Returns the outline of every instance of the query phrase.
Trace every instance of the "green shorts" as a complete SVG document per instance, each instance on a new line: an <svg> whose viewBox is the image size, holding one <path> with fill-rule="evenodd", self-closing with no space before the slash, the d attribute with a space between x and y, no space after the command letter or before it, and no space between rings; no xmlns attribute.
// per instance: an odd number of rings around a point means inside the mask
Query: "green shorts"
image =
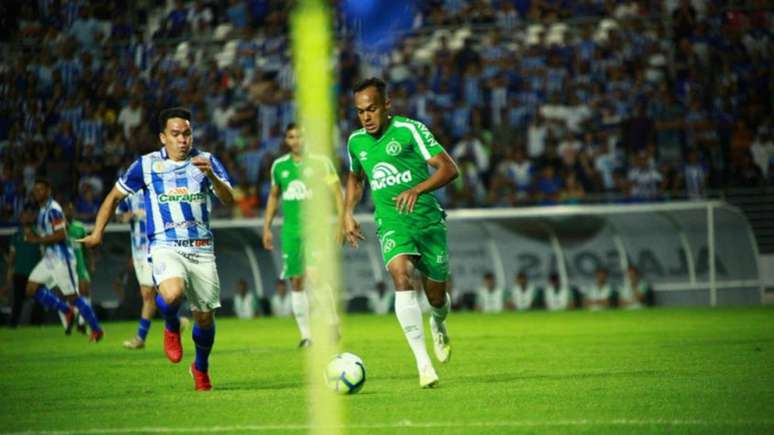
<svg viewBox="0 0 774 435"><path fill-rule="evenodd" d="M305 271L304 252L304 245L300 237L296 236L287 236L283 234L282 237L282 247L283 267L281 275L282 279L290 278L303 275Z"/></svg>
<svg viewBox="0 0 774 435"><path fill-rule="evenodd" d="M400 255L418 256L419 260L415 264L418 270L431 280L442 282L448 280L448 269L447 228L445 219L425 226L408 225L404 223L396 222L383 223L378 229L377 233L381 246L385 269L393 259Z"/></svg>
<svg viewBox="0 0 774 435"><path fill-rule="evenodd" d="M83 263L79 262L77 262L77 264L76 268L79 281L89 281L90 283L91 279L90 274L87 268Z"/></svg>

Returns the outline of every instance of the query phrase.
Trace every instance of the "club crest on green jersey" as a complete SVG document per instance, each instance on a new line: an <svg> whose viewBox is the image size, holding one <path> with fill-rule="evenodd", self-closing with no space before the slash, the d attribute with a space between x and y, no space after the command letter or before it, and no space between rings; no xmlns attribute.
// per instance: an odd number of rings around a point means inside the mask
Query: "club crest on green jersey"
<svg viewBox="0 0 774 435"><path fill-rule="evenodd" d="M408 170L401 172L393 165L385 162L380 162L375 165L372 170L372 175L370 183L371 189L375 191L399 184L408 183L412 181L412 175L410 170Z"/></svg>
<svg viewBox="0 0 774 435"><path fill-rule="evenodd" d="M393 156L398 156L402 151L402 145L398 142L395 140L391 140L386 146L385 150L388 155Z"/></svg>
<svg viewBox="0 0 774 435"><path fill-rule="evenodd" d="M292 180L288 185L287 189L283 192L282 196L284 200L288 200L293 201L293 200L300 201L308 199L312 197L312 192L302 181L298 180Z"/></svg>

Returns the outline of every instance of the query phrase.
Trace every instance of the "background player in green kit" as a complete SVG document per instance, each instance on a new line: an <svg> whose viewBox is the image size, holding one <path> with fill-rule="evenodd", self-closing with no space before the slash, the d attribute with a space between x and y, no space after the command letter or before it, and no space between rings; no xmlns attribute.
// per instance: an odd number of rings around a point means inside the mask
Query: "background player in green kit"
<svg viewBox="0 0 774 435"><path fill-rule="evenodd" d="M375 211L375 220L385 266L391 275L396 289L395 312L416 359L421 388L437 385L438 379L425 347L421 310L417 300L417 293L410 281L415 268L423 274L423 284L428 300L432 306L430 324L436 356L442 364L449 360L451 351L445 320L450 308L450 299L446 291L448 276L447 232L444 212L431 192L451 182L458 174L457 165L423 124L411 119L390 114L390 101L387 95L385 82L372 77L360 83L354 88L354 100L359 120L363 127L350 135L348 143L350 170L347 181L343 228L345 237L354 248L364 238L353 213L362 196L363 182L367 179L371 188ZM428 170L428 164L436 170L431 175Z"/></svg>
<svg viewBox="0 0 774 435"><path fill-rule="evenodd" d="M329 158L322 156L305 154L301 130L292 122L287 128L285 135L285 144L290 151L274 161L271 168L272 185L267 202L263 228L263 245L268 250L273 250L273 236L271 230L271 224L277 211L280 195L282 199L283 223L281 232L283 259L282 279L289 278L292 286L291 298L292 310L301 334L300 348L311 345L310 314L309 302L305 288L309 263L303 242L302 203L313 195L313 187L323 185L327 187L333 196L338 214L342 211L342 194L338 175ZM330 297L325 301L316 301L325 310L334 329L333 336L338 337L338 320L334 302ZM329 291L320 294L330 295Z"/></svg>
<svg viewBox="0 0 774 435"><path fill-rule="evenodd" d="M64 209L64 213L67 220L67 236L73 248L76 260L76 267L78 278L79 293L86 303L92 305L90 296L91 282L91 276L90 271L94 270L93 257L89 251L83 247L81 243L76 241L87 236L88 232L82 222L75 219L75 208L73 202L68 202ZM85 334L85 322L82 316L78 316L77 327L78 331Z"/></svg>

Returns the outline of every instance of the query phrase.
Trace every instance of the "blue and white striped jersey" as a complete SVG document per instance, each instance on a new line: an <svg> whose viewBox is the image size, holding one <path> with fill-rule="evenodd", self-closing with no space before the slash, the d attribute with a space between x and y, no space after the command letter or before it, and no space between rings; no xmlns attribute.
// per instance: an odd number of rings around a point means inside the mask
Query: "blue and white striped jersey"
<svg viewBox="0 0 774 435"><path fill-rule="evenodd" d="M210 217L212 185L208 178L190 161L193 156L209 158L214 174L230 186L229 178L221 162L210 153L193 149L185 161L176 162L169 159L166 150L162 149L145 155L136 160L116 183L116 187L125 194L132 194L142 191L145 197L146 229L150 246L194 247L209 251L213 250L212 235L209 224Z"/></svg>
<svg viewBox="0 0 774 435"><path fill-rule="evenodd" d="M36 222L36 232L38 236L48 236L53 234L59 230L66 230L66 220L61 205L50 197L46 204L39 210ZM72 247L66 238L60 242L52 244L44 245L44 255L49 258L55 258L67 262L74 258L74 252Z"/></svg>
<svg viewBox="0 0 774 435"><path fill-rule="evenodd" d="M145 260L148 254L148 238L146 228L145 200L143 190L138 192L123 199L119 204L116 214L122 214L131 212L133 215L129 222L130 226L132 255L135 260Z"/></svg>

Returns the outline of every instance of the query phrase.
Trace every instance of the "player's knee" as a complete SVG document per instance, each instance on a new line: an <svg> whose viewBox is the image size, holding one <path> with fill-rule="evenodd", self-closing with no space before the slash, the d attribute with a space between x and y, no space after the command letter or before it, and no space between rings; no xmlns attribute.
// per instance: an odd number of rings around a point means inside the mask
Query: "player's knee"
<svg viewBox="0 0 774 435"><path fill-rule="evenodd" d="M181 302L182 302L182 291L181 293L173 292L168 292L161 294L162 299L166 305L176 305Z"/></svg>
<svg viewBox="0 0 774 435"><path fill-rule="evenodd" d="M428 302L434 307L442 307L445 303L445 294L442 292L430 293L432 292L426 292L427 294Z"/></svg>
<svg viewBox="0 0 774 435"><path fill-rule="evenodd" d="M26 292L27 296L34 296L41 284L33 282L28 282L26 288Z"/></svg>
<svg viewBox="0 0 774 435"><path fill-rule="evenodd" d="M200 328L208 329L212 326L214 319L213 312L195 312L194 315L196 323Z"/></svg>

